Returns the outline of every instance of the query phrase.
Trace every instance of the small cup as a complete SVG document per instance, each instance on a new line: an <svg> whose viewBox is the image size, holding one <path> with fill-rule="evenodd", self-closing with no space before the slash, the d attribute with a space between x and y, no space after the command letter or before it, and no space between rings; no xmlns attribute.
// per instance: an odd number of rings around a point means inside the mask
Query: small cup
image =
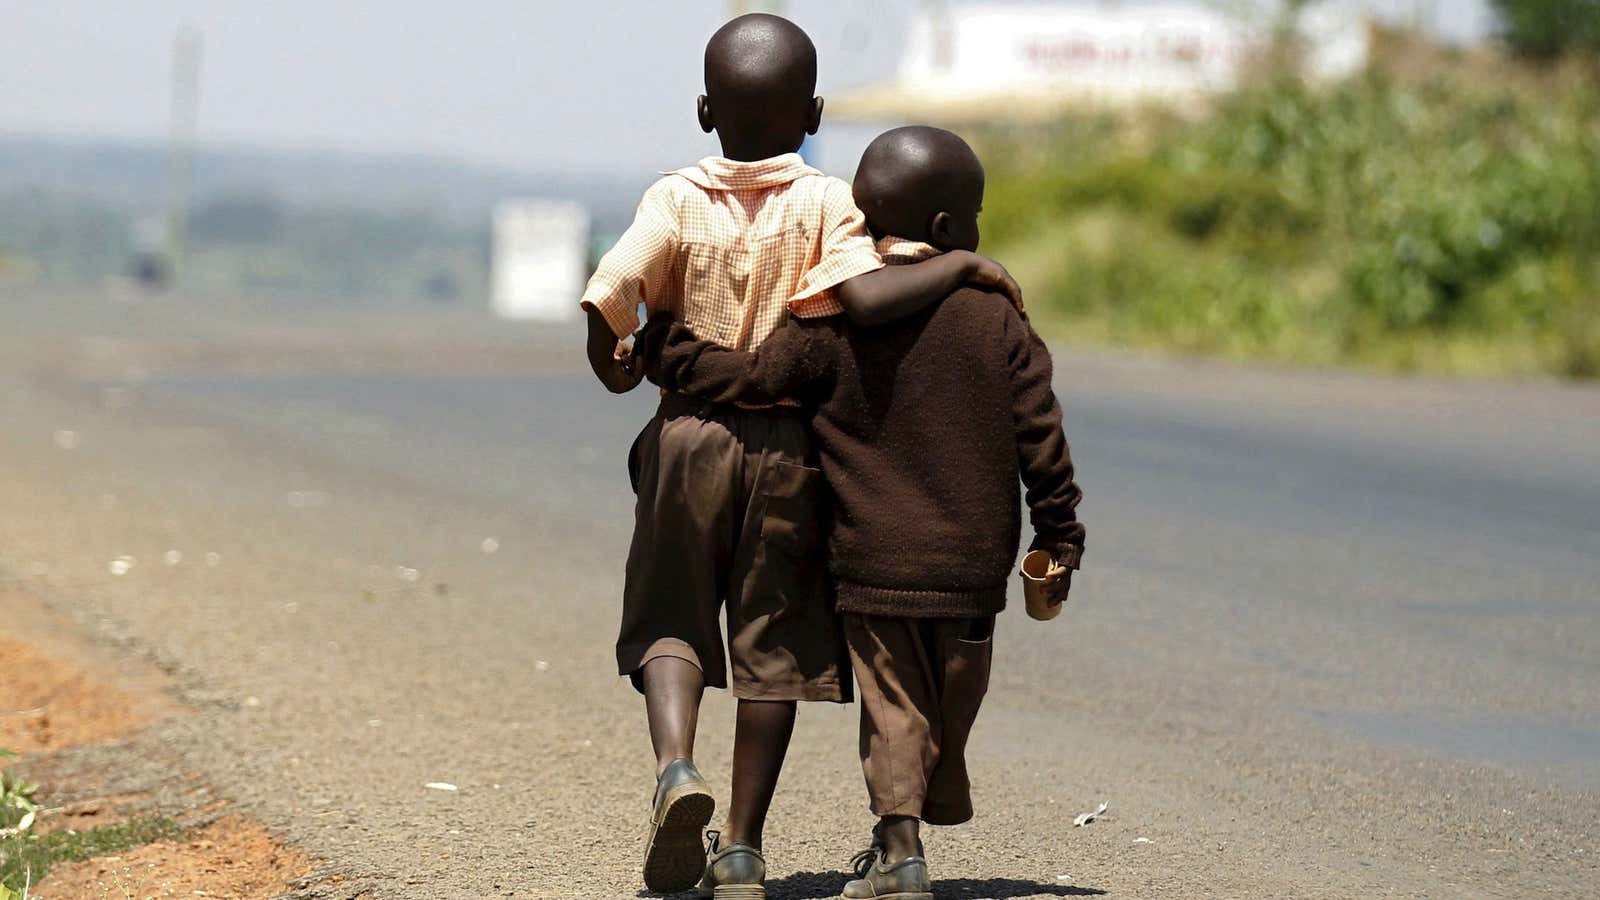
<svg viewBox="0 0 1600 900"><path fill-rule="evenodd" d="M1045 577L1054 564L1051 554L1045 550L1034 550L1024 556L1021 567L1027 615L1036 620L1047 621L1059 616L1062 606L1062 599L1057 592L1057 584L1046 582Z"/></svg>

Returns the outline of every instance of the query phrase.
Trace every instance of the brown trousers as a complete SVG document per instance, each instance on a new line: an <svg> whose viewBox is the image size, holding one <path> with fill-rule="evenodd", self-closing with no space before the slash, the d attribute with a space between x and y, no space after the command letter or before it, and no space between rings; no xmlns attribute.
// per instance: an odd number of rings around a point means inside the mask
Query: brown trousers
<svg viewBox="0 0 1600 900"><path fill-rule="evenodd" d="M848 702L851 698L849 671L825 562L826 493L804 417L794 408L747 410L668 394L630 451L630 475L637 495L635 529L626 569L622 619L616 649L619 672L641 689L640 672L652 658L676 656L702 669L708 687L728 688L730 666L733 693L740 699ZM719 619L726 613L726 655Z"/></svg>
<svg viewBox="0 0 1600 900"><path fill-rule="evenodd" d="M973 811L965 748L988 685L992 654L994 617L975 619L898 618L844 613L844 626L861 702L860 752L873 813L879 816L914 816L932 825L955 825L972 819Z"/></svg>

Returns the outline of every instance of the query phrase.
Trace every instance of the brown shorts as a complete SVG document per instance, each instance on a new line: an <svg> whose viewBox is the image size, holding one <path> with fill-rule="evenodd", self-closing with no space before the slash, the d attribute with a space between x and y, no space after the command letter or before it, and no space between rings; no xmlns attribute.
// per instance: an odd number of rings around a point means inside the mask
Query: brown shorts
<svg viewBox="0 0 1600 900"><path fill-rule="evenodd" d="M701 668L708 686L726 689L730 662L734 695L743 699L848 701L851 696L848 664L825 563L825 488L804 418L793 409L749 410L668 395L630 451L630 474L637 495L636 524L627 565L621 629L617 644L618 669L640 687L640 670L651 659L666 656L681 658ZM726 606L727 661L718 619Z"/></svg>
<svg viewBox="0 0 1600 900"><path fill-rule="evenodd" d="M964 749L987 689L992 655L994 618L952 619L883 617L845 613L844 627L861 699L860 752L872 810L878 816L914 816L934 825L956 825L972 819L973 811Z"/></svg>

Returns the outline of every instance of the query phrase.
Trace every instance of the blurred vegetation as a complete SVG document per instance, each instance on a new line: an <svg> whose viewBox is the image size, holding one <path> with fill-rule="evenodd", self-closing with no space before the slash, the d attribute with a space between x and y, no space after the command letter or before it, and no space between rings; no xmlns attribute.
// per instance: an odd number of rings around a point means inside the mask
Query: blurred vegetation
<svg viewBox="0 0 1600 900"><path fill-rule="evenodd" d="M1600 52L1600 0L1492 0L1491 4L1500 19L1502 36L1511 48L1522 55L1540 59L1552 59L1570 51Z"/></svg>
<svg viewBox="0 0 1600 900"><path fill-rule="evenodd" d="M1600 81L1589 61L1541 69L1506 61L1491 51L1448 51L1385 34L1367 74L1341 83L1313 86L1279 73L1222 100L1197 118L1166 112L1092 116L1061 122L1048 135L991 133L982 149L989 168L984 249L1005 260L1024 283L1037 322L1058 337L1272 360L1465 373L1600 376Z"/></svg>
<svg viewBox="0 0 1600 900"><path fill-rule="evenodd" d="M350 301L474 301L487 294L489 225L448 219L432 208L291 205L272 192L223 192L199 202L190 216L184 268L186 290L232 293L240 291L287 298ZM119 203L109 197L36 187L22 187L0 192L0 263L9 258L26 262L37 277L60 283L93 283L106 277L130 274L136 261L162 249L159 239L140 240L141 232L159 235L159 222L141 204Z"/></svg>
<svg viewBox="0 0 1600 900"><path fill-rule="evenodd" d="M649 171L584 176L504 170L423 155L281 150L201 145L195 154L194 189L180 290L246 297L265 303L485 303L489 294L490 225L494 204L509 198L577 199L590 209L600 250L630 222ZM45 283L84 286L133 275L156 283L164 274L167 147L162 143L43 138L0 132L0 284Z"/></svg>
<svg viewBox="0 0 1600 900"><path fill-rule="evenodd" d="M447 221L431 209L382 209L347 207L290 207L270 193L222 194L199 206L190 220L191 240L184 278L190 289L243 289L281 295L332 299L423 300L449 302L486 294L488 223L476 227Z"/></svg>

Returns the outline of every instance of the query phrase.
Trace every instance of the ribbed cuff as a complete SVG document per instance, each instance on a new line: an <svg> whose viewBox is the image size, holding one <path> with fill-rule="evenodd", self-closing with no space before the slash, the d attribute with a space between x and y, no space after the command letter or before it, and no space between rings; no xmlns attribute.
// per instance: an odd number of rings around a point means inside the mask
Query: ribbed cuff
<svg viewBox="0 0 1600 900"><path fill-rule="evenodd" d="M1054 561L1059 565L1076 570L1080 568L1083 546L1076 543L1070 543L1038 534L1030 545L1030 551L1037 550L1044 550L1050 553Z"/></svg>

